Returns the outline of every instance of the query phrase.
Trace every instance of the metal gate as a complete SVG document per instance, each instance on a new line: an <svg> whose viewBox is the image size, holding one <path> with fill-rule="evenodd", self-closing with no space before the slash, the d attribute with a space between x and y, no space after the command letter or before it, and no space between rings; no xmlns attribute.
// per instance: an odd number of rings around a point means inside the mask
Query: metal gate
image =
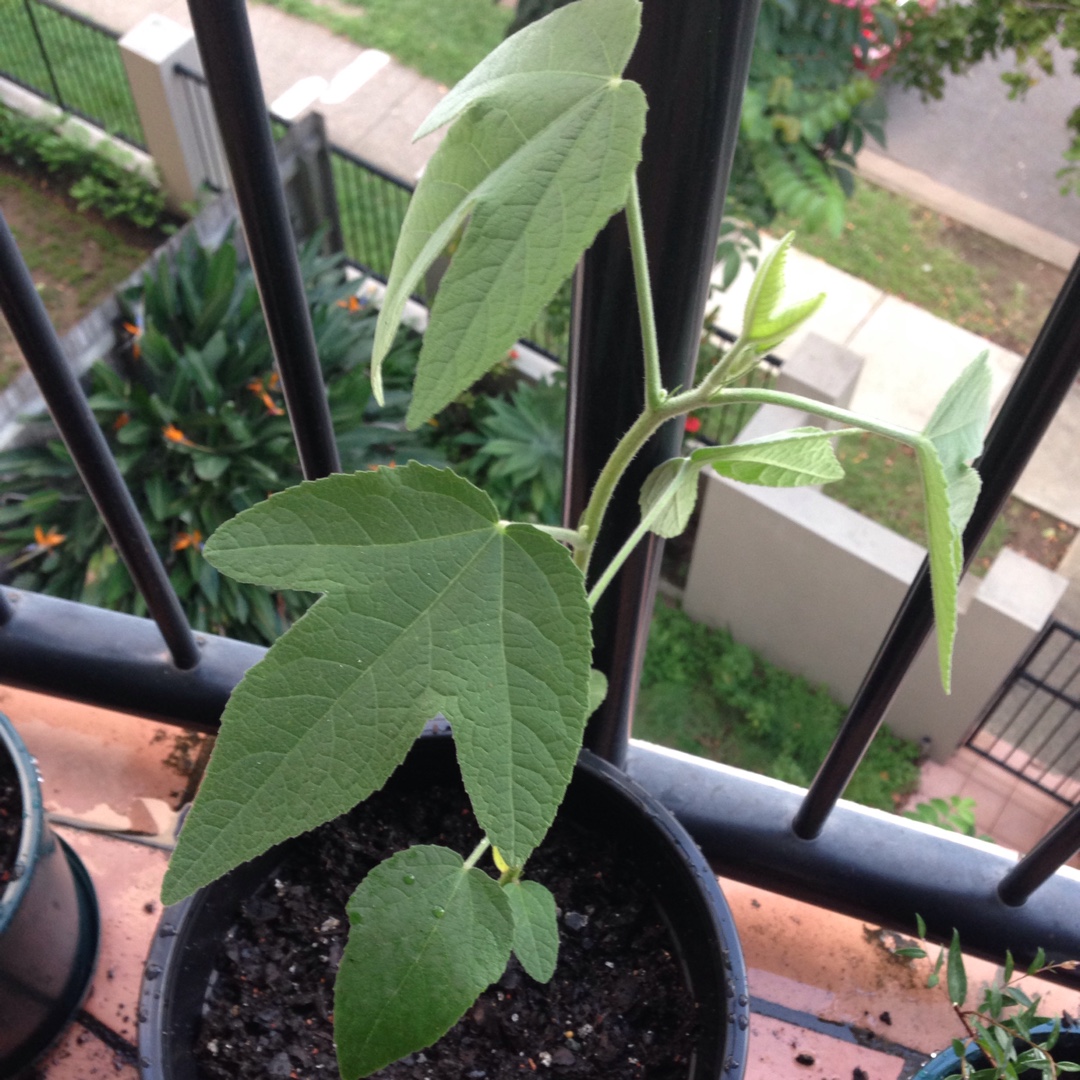
<svg viewBox="0 0 1080 1080"><path fill-rule="evenodd" d="M966 742L970 748L1068 805L1080 805L1080 632L1059 622L1051 622L1029 649L986 708Z"/></svg>

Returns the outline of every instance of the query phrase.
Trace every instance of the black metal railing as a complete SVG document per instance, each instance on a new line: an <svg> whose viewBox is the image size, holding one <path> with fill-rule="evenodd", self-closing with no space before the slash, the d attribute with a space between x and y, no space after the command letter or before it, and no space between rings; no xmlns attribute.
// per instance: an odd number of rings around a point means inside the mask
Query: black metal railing
<svg viewBox="0 0 1080 1080"><path fill-rule="evenodd" d="M966 741L970 748L1068 806L1080 805L1080 632L1054 620L1039 635L982 714Z"/></svg>
<svg viewBox="0 0 1080 1080"><path fill-rule="evenodd" d="M1 0L0 7L0 75L131 144L145 150L145 138L123 66L116 33L86 17L47 0Z"/></svg>
<svg viewBox="0 0 1080 1080"><path fill-rule="evenodd" d="M998 957L1006 944L1021 958L1046 945L1051 961L1080 954L1080 874L1054 872L1080 848L1080 808L1075 809L1023 859L924 826L837 801L931 626L932 608L925 568L911 589L810 792L646 745L626 746L660 545L653 541L623 571L598 614L597 657L612 682L611 703L590 731L590 740L668 804L689 825L718 871L848 913L910 930L916 910L926 917L932 936L948 937L956 926L969 949ZM0 305L50 402L54 417L147 599L153 622L9 589L0 592L0 673L11 684L211 729L241 672L263 650L224 639L191 635L166 583L157 597L161 567L138 522L122 518L126 497L121 480L86 441L84 409L64 375L62 354L13 242L7 234L0 248ZM645 31L629 72L647 88L652 122L642 165L643 213L654 260L662 352L673 360L668 380L684 384L696 347L756 14L755 1L719 6L712 0L645 0ZM306 476L322 476L336 465L297 264L242 0L189 0ZM626 230L617 218L587 256L576 287L568 449L568 509L572 514L599 461L638 407L639 366ZM971 559L1080 370L1080 266L1078 260L992 429L982 461L983 490L964 541ZM613 532L638 523L632 490L619 489ZM641 462L647 469L680 435L674 424Z"/></svg>

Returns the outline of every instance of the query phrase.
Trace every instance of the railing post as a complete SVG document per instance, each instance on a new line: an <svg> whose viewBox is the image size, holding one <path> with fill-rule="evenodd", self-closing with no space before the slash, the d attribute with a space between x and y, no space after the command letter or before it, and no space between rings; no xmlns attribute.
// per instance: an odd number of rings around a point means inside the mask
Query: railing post
<svg viewBox="0 0 1080 1080"><path fill-rule="evenodd" d="M56 104L62 109L66 108L52 64L33 10L32 0L24 0L24 6L30 24L55 97Z"/></svg>
<svg viewBox="0 0 1080 1080"><path fill-rule="evenodd" d="M650 107L639 178L664 380L669 388L690 383L704 320L704 311L752 49L760 0L645 0L641 36L625 73L643 86ZM574 305L568 410L565 516L576 524L595 479L615 444L641 411L644 396L642 347L626 222L621 213L602 231L579 269ZM621 765L625 756L663 542L654 536L640 546L606 592L595 617L594 665L609 677L609 695L590 723L585 744L609 760ZM658 433L631 467L617 491L595 553L595 564L603 567L641 520L636 494L650 469L677 452L682 426L673 422Z"/></svg>
<svg viewBox="0 0 1080 1080"><path fill-rule="evenodd" d="M149 151L156 164L170 205L178 210L195 201L207 180L219 189L227 187L227 176L208 175L215 170L214 160L223 161L220 151L216 155L200 152L199 138L218 143L217 129L207 109L206 131L196 131L196 121L184 91L183 78L174 70L179 65L201 74L202 66L193 31L159 15L149 15L122 37L119 43L121 54Z"/></svg>

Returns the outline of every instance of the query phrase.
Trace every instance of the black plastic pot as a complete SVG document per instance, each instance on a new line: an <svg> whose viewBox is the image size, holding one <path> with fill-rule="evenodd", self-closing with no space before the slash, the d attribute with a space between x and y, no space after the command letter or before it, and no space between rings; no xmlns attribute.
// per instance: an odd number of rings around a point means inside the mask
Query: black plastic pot
<svg viewBox="0 0 1080 1080"><path fill-rule="evenodd" d="M33 759L5 716L0 714L0 754L13 760L21 794L23 827L12 879L0 890L0 1078L14 1077L48 1048L67 1025L87 994L96 962L100 928L99 915L92 883L77 855L52 831L44 817L39 778Z"/></svg>
<svg viewBox="0 0 1080 1080"><path fill-rule="evenodd" d="M714 876L690 836L662 805L622 773L584 750L561 811L590 830L623 838L638 860L638 873L669 926L687 983L699 1008L701 1036L686 1080L739 1080L745 1069L749 1021L749 1006L745 967L731 914ZM278 848L163 912L145 974L140 1009L139 1045L143 1080L197 1080L192 1050L217 944L232 921L239 903L281 860ZM403 769L416 782L418 799L437 776L456 768L448 737L421 738Z"/></svg>
<svg viewBox="0 0 1080 1080"><path fill-rule="evenodd" d="M922 1067L911 1080L942 1080L946 1077L960 1072L960 1062L954 1051L950 1048L939 1053ZM1058 1041L1053 1050L1054 1059L1080 1064L1080 1026L1063 1027ZM965 1057L973 1069L989 1067L989 1062L975 1043L968 1046ZM1039 1042L1051 1033L1052 1025L1048 1024L1033 1028L1033 1035ZM1038 1080L1043 1074L1037 1070L1031 1069L1020 1074L1022 1080Z"/></svg>

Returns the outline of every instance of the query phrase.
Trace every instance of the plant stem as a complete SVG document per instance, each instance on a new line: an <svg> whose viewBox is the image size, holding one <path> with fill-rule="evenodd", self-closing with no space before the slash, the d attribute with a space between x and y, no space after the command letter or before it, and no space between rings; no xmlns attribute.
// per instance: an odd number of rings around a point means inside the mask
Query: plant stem
<svg viewBox="0 0 1080 1080"><path fill-rule="evenodd" d="M652 434L666 421L688 410L677 406L672 399L658 407L647 406L627 432L619 441L598 477L587 505L580 518L578 530L585 540L574 552L574 563L586 576L597 536L615 487L633 458Z"/></svg>
<svg viewBox="0 0 1080 1080"><path fill-rule="evenodd" d="M656 408L661 406L665 397L660 366L655 317L649 275L646 245L636 172L632 176L626 210L644 355L645 371L645 394L647 407Z"/></svg>
<svg viewBox="0 0 1080 1080"><path fill-rule="evenodd" d="M465 871L472 869L491 845L490 839L485 836L476 846L464 864Z"/></svg>
<svg viewBox="0 0 1080 1080"><path fill-rule="evenodd" d="M654 522L668 506L668 500L662 497L654 501L650 509L605 569L588 595L589 610L594 610L604 591L623 564L629 557L639 542L651 528ZM684 460L683 468L668 487L669 491L675 488L680 482L688 463Z"/></svg>
<svg viewBox="0 0 1080 1080"><path fill-rule="evenodd" d="M704 406L749 403L772 404L800 410L912 445L918 445L925 437L914 430L878 421L855 414L843 408L784 392L764 389L731 388L713 391ZM676 403L678 399L673 399L672 404Z"/></svg>
<svg viewBox="0 0 1080 1080"><path fill-rule="evenodd" d="M567 544L576 549L583 541L583 537L578 530L542 524L533 524L532 527L552 537L559 542ZM502 526L514 523L509 521L499 521Z"/></svg>

